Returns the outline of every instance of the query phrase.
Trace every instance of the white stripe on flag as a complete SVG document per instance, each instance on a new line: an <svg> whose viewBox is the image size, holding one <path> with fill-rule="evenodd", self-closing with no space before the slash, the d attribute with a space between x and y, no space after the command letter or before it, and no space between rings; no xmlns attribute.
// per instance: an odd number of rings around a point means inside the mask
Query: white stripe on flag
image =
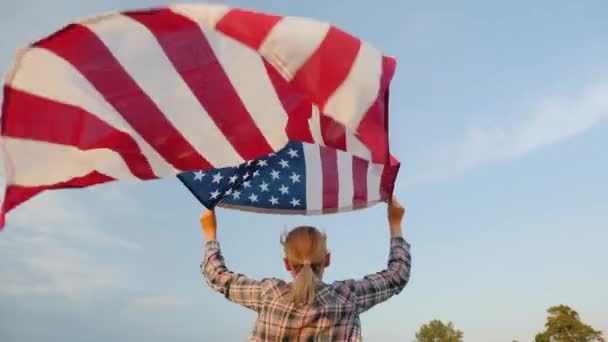
<svg viewBox="0 0 608 342"><path fill-rule="evenodd" d="M169 9L175 13L186 17L208 28L214 28L217 24L231 9L230 7L224 5L214 4L177 4L169 6Z"/></svg>
<svg viewBox="0 0 608 342"><path fill-rule="evenodd" d="M372 156L370 150L353 134L351 130L346 129L346 149L352 154L365 160L371 160Z"/></svg>
<svg viewBox="0 0 608 342"><path fill-rule="evenodd" d="M260 54L266 58L287 80L291 81L300 68L313 54L318 48L327 34L330 28L329 24L306 18L294 17L284 17L275 25L262 44L259 49Z"/></svg>
<svg viewBox="0 0 608 342"><path fill-rule="evenodd" d="M381 52L367 43L363 42L352 67L346 79L332 95L322 110L325 113L331 113L335 120L344 124L348 127L357 127L360 121L376 99L380 88L380 82L382 74L382 56Z"/></svg>
<svg viewBox="0 0 608 342"><path fill-rule="evenodd" d="M381 199L380 190L381 180L384 166L380 164L370 164L370 166L368 169L367 186L368 184L368 202L378 201Z"/></svg>
<svg viewBox="0 0 608 342"><path fill-rule="evenodd" d="M339 186L339 195L338 208L348 208L352 207L353 201L354 192L353 175L353 159L352 154L341 151L337 151L338 176Z"/></svg>
<svg viewBox="0 0 608 342"><path fill-rule="evenodd" d="M260 130L272 148L277 151L283 148L288 142L288 138L284 128L287 124L288 117L268 75L262 59L257 52L234 40L225 37L204 27L201 27L226 74L256 125Z"/></svg>
<svg viewBox="0 0 608 342"><path fill-rule="evenodd" d="M143 25L125 16L118 15L113 18L85 25L90 29L100 38L133 79L159 108L165 116L193 147L214 166L221 167L243 163L244 161L207 113L176 70L166 55L153 34Z"/></svg>
<svg viewBox="0 0 608 342"><path fill-rule="evenodd" d="M130 171L124 161L119 154L109 149L81 150L73 146L49 143L45 142L14 138L4 137L3 142L10 153L8 162L13 176L11 183L23 186L38 186L51 185L77 177L83 176L95 171L116 179L138 179Z"/></svg>
<svg viewBox="0 0 608 342"><path fill-rule="evenodd" d="M135 141L150 164L155 175L160 177L174 174L178 172L157 153L103 97L90 83L87 79L83 76L69 63L46 49L36 48L30 48L20 59L18 72L14 76L9 85L16 89L50 100L81 108L118 130L129 134Z"/></svg>
<svg viewBox="0 0 608 342"><path fill-rule="evenodd" d="M323 138L321 129L320 112L318 106L312 104L312 111L310 119L308 121L309 127L315 144L321 145L322 146L326 146Z"/></svg>
<svg viewBox="0 0 608 342"><path fill-rule="evenodd" d="M323 202L323 185L322 180L323 176L322 167L320 156L320 151L319 146L304 143L303 146L306 170L306 201L307 211L310 213L318 213L322 210Z"/></svg>

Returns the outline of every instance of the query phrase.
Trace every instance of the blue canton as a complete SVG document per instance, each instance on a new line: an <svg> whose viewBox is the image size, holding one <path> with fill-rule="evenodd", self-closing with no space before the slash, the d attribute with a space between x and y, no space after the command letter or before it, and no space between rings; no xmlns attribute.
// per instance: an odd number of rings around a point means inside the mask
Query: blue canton
<svg viewBox="0 0 608 342"><path fill-rule="evenodd" d="M200 202L210 210L221 204L239 207L246 210L282 210L299 211L306 210L306 166L302 143L296 142L290 142L284 149L260 159L253 160L235 167L231 167L202 171L188 172L177 175L178 177Z"/></svg>

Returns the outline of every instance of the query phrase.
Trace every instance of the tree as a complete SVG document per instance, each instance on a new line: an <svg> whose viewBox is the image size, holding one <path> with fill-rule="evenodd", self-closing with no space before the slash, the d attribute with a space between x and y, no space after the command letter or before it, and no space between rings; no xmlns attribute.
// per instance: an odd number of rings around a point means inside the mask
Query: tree
<svg viewBox="0 0 608 342"><path fill-rule="evenodd" d="M455 328L452 322L448 322L448 324L444 324L441 320L433 320L428 323L421 326L419 330L416 334L416 338L415 342L463 342L463 332L455 329Z"/></svg>
<svg viewBox="0 0 608 342"><path fill-rule="evenodd" d="M561 305L551 307L547 310L548 316L545 325L545 331L536 335L535 342L607 342L602 336L602 332L594 329L590 326L582 322L577 312L571 308L565 305Z"/></svg>

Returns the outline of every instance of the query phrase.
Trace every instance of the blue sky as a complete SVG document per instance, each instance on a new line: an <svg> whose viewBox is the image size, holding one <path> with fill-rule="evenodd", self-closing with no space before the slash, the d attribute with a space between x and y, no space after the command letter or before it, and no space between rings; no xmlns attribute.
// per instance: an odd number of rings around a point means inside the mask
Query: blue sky
<svg viewBox="0 0 608 342"><path fill-rule="evenodd" d="M404 162L396 192L408 208L405 230L413 249L412 280L402 294L362 316L364 338L370 341L412 340L419 325L432 319L448 320L464 331L465 341L530 341L543 327L547 307L557 304L570 304L593 326L608 332L608 248L608 154L608 2L602 0L570 1L369 1L225 1L231 5L288 15L307 16L329 21L368 41L398 59L398 71L392 86L391 139L393 153ZM224 299L206 287L198 270L202 251L202 239L197 220L202 208L175 179L141 183L117 183L84 190L52 192L37 197L9 215L6 230L0 234L0 341L128 340L137 341L244 341L256 316ZM318 225L327 232L334 263L325 276L328 281L372 273L385 266L388 243L383 205L360 212L322 217L278 217L219 211L220 238L230 268L254 277L289 276L281 267L280 235L286 228L303 223ZM161 1L8 1L0 15L0 71L6 73L18 48L53 31L71 20L110 10L162 5Z"/></svg>

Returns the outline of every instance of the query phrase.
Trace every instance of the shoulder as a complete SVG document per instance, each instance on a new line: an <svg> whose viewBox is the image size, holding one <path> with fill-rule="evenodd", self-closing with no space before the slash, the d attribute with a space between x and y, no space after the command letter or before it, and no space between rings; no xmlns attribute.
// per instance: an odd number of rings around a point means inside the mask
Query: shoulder
<svg viewBox="0 0 608 342"><path fill-rule="evenodd" d="M328 285L334 290L332 291L336 292L341 295L346 297L351 295L354 294L355 288L355 280L353 279L350 279L346 280L336 281Z"/></svg>
<svg viewBox="0 0 608 342"><path fill-rule="evenodd" d="M259 282L262 292L276 292L277 290L281 290L287 287L287 283L284 281L280 279L276 278L264 278L259 281Z"/></svg>
<svg viewBox="0 0 608 342"><path fill-rule="evenodd" d="M285 285L286 283L284 280L276 278L268 277L270 278L264 278L260 280L260 283L264 284L273 285Z"/></svg>
<svg viewBox="0 0 608 342"><path fill-rule="evenodd" d="M343 281L338 281L328 284L322 284L319 289L318 298L321 303L327 305L337 305L347 312L351 312L356 304L356 296L353 285L353 281L347 280L341 280Z"/></svg>
<svg viewBox="0 0 608 342"><path fill-rule="evenodd" d="M353 279L348 279L346 280L341 280L332 282L332 283L328 285L335 288L344 288L342 287L351 288L354 286L355 280Z"/></svg>

